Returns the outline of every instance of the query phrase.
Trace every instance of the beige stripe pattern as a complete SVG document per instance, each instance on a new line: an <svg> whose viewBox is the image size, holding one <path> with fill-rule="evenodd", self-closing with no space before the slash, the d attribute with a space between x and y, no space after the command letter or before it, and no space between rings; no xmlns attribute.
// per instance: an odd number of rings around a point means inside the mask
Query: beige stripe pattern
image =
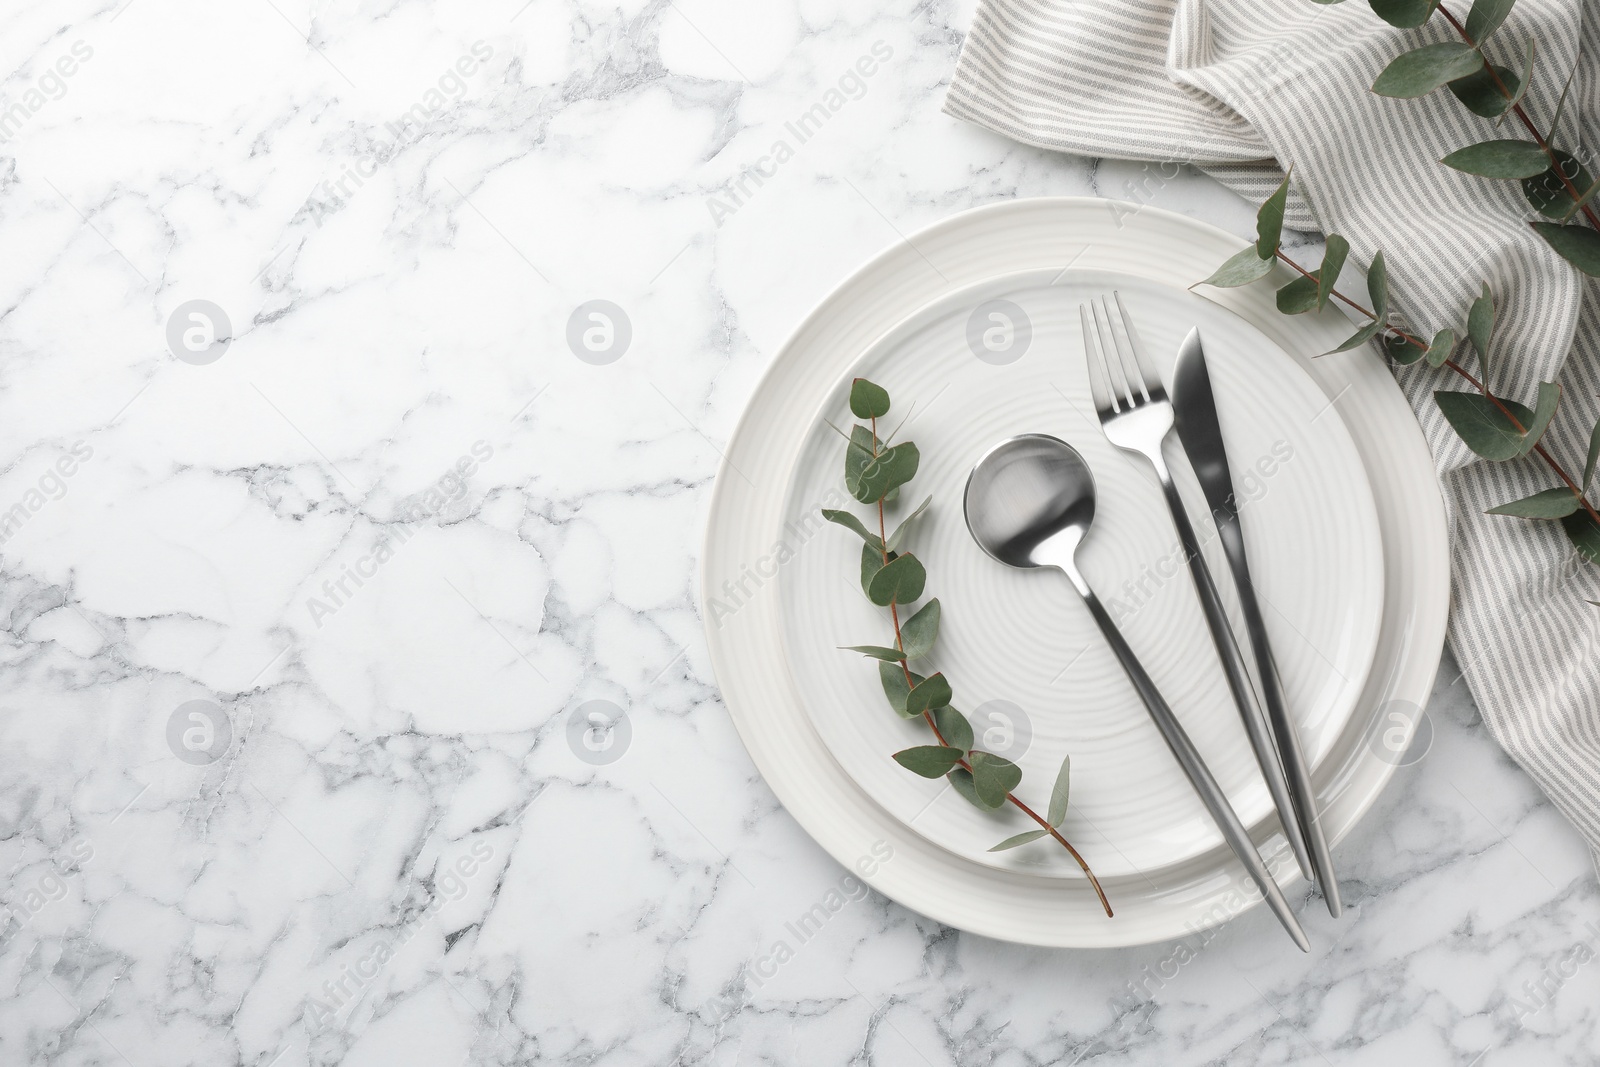
<svg viewBox="0 0 1600 1067"><path fill-rule="evenodd" d="M1381 248L1389 266L1393 306L1416 333L1465 327L1465 310L1485 282L1495 292L1500 314L1486 375L1497 393L1530 402L1539 381L1559 381L1565 402L1544 444L1575 474L1581 471L1591 429L1600 411L1600 291L1551 252L1526 224L1532 216L1515 185L1452 172L1436 161L1457 148L1491 138L1522 136L1521 127L1479 119L1442 91L1418 100L1385 100L1367 89L1394 56L1423 44L1456 39L1442 18L1415 32L1393 29L1358 1L1328 7L1305 0L981 0L946 98L946 112L1029 144L1081 155L1194 164L1253 201L1262 201L1292 165L1296 179L1289 225L1345 235L1363 266ZM1397 372L1436 457L1451 523L1453 590L1450 642L1491 732L1600 854L1600 607L1600 568L1576 557L1557 525L1486 515L1486 509L1558 483L1538 459L1493 464L1471 455L1438 413L1432 391L1460 387L1454 376L1415 366ZM1574 72L1559 139L1570 147L1588 142L1600 103L1600 18L1580 0L1521 0L1488 47L1495 61L1514 68L1529 37L1537 40L1537 73L1524 105L1537 124L1549 125L1569 72ZM1447 8L1464 18L1468 0L1448 0ZM1341 288L1365 292L1354 270Z"/></svg>

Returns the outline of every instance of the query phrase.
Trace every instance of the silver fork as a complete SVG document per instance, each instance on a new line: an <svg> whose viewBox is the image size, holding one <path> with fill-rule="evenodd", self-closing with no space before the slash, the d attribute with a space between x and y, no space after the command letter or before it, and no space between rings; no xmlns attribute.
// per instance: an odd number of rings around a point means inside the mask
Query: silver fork
<svg viewBox="0 0 1600 1067"><path fill-rule="evenodd" d="M1256 695L1221 600L1162 453L1163 444L1174 429L1174 410L1158 374L1141 349L1118 293L1112 293L1117 313L1115 319L1106 297L1080 308L1092 395L1103 430L1109 441L1123 450L1143 456L1154 468L1176 527L1208 625L1234 700L1291 849L1307 881L1314 881L1314 873L1271 730Z"/></svg>

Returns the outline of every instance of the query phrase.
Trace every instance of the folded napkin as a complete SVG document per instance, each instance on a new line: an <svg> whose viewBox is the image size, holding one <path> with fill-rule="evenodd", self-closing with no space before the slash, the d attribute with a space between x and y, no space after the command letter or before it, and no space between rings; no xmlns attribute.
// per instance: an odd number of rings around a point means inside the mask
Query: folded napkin
<svg viewBox="0 0 1600 1067"><path fill-rule="evenodd" d="M1266 198L1292 164L1296 181L1287 222L1293 228L1342 233L1362 263L1384 251L1394 307L1417 335L1452 326L1464 336L1465 310L1487 281L1500 311L1490 360L1492 389L1530 404L1540 380L1563 384L1564 402L1545 443L1571 473L1581 471L1600 402L1600 294L1532 232L1518 185L1457 173L1437 161L1452 150L1495 137L1525 136L1512 117L1501 128L1470 113L1444 91L1416 100L1386 99L1368 89L1393 57L1424 44L1459 39L1437 15L1422 31L1393 29L1358 0L1330 7L1304 0L981 0L946 99L945 111L1029 144L1090 156L1194 163L1257 204ZM1497 464L1477 458L1458 440L1432 400L1433 390L1459 388L1455 376L1419 365L1396 372L1436 457L1451 529L1453 606L1448 639L1492 734L1600 853L1600 611L1600 568L1577 557L1557 524L1483 514L1486 509L1559 483L1537 458ZM1600 12L1585 13L1583 0L1521 0L1489 46L1492 59L1515 68L1529 36L1537 40L1536 74L1524 105L1537 123L1549 123L1569 72L1577 65L1563 119L1566 145L1593 143L1587 126L1600 111ZM1149 192L1135 185L1106 195L1148 200Z"/></svg>

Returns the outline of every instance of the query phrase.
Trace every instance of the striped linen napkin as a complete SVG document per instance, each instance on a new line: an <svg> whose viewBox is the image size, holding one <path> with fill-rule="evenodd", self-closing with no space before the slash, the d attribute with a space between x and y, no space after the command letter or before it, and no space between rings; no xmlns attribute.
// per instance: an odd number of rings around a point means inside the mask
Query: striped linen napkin
<svg viewBox="0 0 1600 1067"><path fill-rule="evenodd" d="M1384 251L1394 307L1422 337L1449 326L1464 335L1466 309L1487 281L1500 309L1491 359L1491 388L1531 404L1539 380L1561 382L1565 400L1545 444L1572 471L1581 470L1600 401L1600 293L1528 228L1529 212L1515 184L1454 172L1437 161L1457 148L1496 137L1524 137L1523 129L1474 116L1443 91L1413 101L1378 97L1368 89L1390 59L1423 44L1459 39L1438 16L1423 30L1395 30L1359 1L1329 7L1305 0L981 0L945 101L945 112L1032 145L1089 156L1195 164L1255 203L1265 200L1291 164L1296 179L1287 222L1296 229L1340 232L1363 263ZM1457 386L1421 364L1396 372L1435 455L1451 528L1453 605L1448 639L1491 732L1583 834L1600 861L1600 607L1600 567L1577 558L1557 524L1483 514L1489 508L1558 483L1536 458L1491 464L1462 445L1433 402L1432 390ZM1583 0L1521 0L1489 46L1491 57L1513 68L1528 37L1537 39L1536 72L1524 106L1541 126L1550 122L1569 72L1576 70L1562 122L1567 144L1593 143L1589 125L1600 111L1600 9L1586 13ZM1145 182L1107 195L1149 200Z"/></svg>

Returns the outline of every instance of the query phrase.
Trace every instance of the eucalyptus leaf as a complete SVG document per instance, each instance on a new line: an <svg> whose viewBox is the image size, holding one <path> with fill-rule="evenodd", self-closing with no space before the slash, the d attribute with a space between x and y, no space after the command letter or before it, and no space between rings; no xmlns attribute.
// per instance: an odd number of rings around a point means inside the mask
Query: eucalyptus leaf
<svg viewBox="0 0 1600 1067"><path fill-rule="evenodd" d="M1560 149L1550 149L1554 162L1548 169L1535 176L1523 179L1522 187L1525 198L1537 211L1550 218L1562 219L1579 200L1574 195L1574 189L1580 193L1594 182L1593 176L1570 154Z"/></svg>
<svg viewBox="0 0 1600 1067"><path fill-rule="evenodd" d="M901 765L919 775L931 779L945 776L963 757L963 752L956 748L934 745L913 747L893 754L893 758Z"/></svg>
<svg viewBox="0 0 1600 1067"><path fill-rule="evenodd" d="M860 471L856 487L852 492L856 499L864 503L872 503L884 499L886 495L908 482L915 476L920 462L920 452L913 442L903 442L882 452Z"/></svg>
<svg viewBox="0 0 1600 1067"><path fill-rule="evenodd" d="M1022 770L1010 761L991 753L975 751L970 754L968 762L972 769L975 789L979 798L997 804L1021 782Z"/></svg>
<svg viewBox="0 0 1600 1067"><path fill-rule="evenodd" d="M914 521L920 517L927 509L932 499L931 495L926 497L911 513L906 516L889 536L888 547L890 551L897 551L902 545Z"/></svg>
<svg viewBox="0 0 1600 1067"><path fill-rule="evenodd" d="M1350 248L1348 241L1340 234L1328 234L1323 260L1317 273L1318 285L1316 306L1319 311L1325 306L1333 291L1347 258Z"/></svg>
<svg viewBox="0 0 1600 1067"><path fill-rule="evenodd" d="M987 812L993 812L1003 805L1005 801L1004 795L991 803L978 794L972 774L966 768L956 767L946 777L959 794L980 810Z"/></svg>
<svg viewBox="0 0 1600 1067"><path fill-rule="evenodd" d="M855 378L852 382L849 400L851 411L859 419L873 419L885 416L890 409L890 398L887 390L864 378Z"/></svg>
<svg viewBox="0 0 1600 1067"><path fill-rule="evenodd" d="M1533 227L1559 255L1585 274L1592 277L1600 277L1600 233L1581 225L1563 225L1548 223L1532 223Z"/></svg>
<svg viewBox="0 0 1600 1067"><path fill-rule="evenodd" d="M1596 178L1587 188L1580 190L1580 196L1567 210L1562 217L1563 222L1568 221L1579 213L1600 191L1600 178Z"/></svg>
<svg viewBox="0 0 1600 1067"><path fill-rule="evenodd" d="M964 714L947 705L933 711L933 717L940 734L948 745L958 748L965 752L970 750L974 743L973 729Z"/></svg>
<svg viewBox="0 0 1600 1067"><path fill-rule="evenodd" d="M1600 562L1600 529L1586 510L1580 509L1561 520L1565 533L1578 552L1590 563Z"/></svg>
<svg viewBox="0 0 1600 1067"><path fill-rule="evenodd" d="M1372 321L1360 329L1332 352L1348 351L1365 344L1387 327L1388 295L1386 265L1381 250L1375 256L1372 264L1367 273L1367 285L1375 316Z"/></svg>
<svg viewBox="0 0 1600 1067"><path fill-rule="evenodd" d="M1526 85L1526 78L1509 68L1498 64L1487 64L1475 73L1447 82L1447 88L1467 109L1484 118L1497 119L1511 109L1512 102L1501 89L1502 84L1515 95Z"/></svg>
<svg viewBox="0 0 1600 1067"><path fill-rule="evenodd" d="M1564 115L1569 93L1573 83L1578 66L1582 59L1581 52L1574 56L1573 63L1550 121L1548 138L1559 138L1561 122Z"/></svg>
<svg viewBox="0 0 1600 1067"><path fill-rule="evenodd" d="M916 407L915 401L911 407L896 425L894 429L885 440L885 447L893 443L895 439L899 434L900 430L904 428L907 423L913 417Z"/></svg>
<svg viewBox="0 0 1600 1067"><path fill-rule="evenodd" d="M1439 0L1369 0L1369 6L1381 19L1398 28L1416 28L1425 24L1438 6Z"/></svg>
<svg viewBox="0 0 1600 1067"><path fill-rule="evenodd" d="M1377 320L1380 324L1386 323L1389 306L1389 298L1386 265L1383 253L1378 251L1366 275L1368 292Z"/></svg>
<svg viewBox="0 0 1600 1067"><path fill-rule="evenodd" d="M1272 258L1262 259L1257 252L1257 246L1252 244L1227 260L1214 274L1199 284L1225 288L1243 286L1265 277L1272 270L1273 262Z"/></svg>
<svg viewBox="0 0 1600 1067"><path fill-rule="evenodd" d="M1524 434L1492 401L1478 393L1442 391L1436 391L1434 395L1438 406L1456 432L1473 452L1487 459L1499 461L1511 459L1522 454ZM1533 413L1523 406L1511 401L1501 401L1525 428L1533 421Z"/></svg>
<svg viewBox="0 0 1600 1067"><path fill-rule="evenodd" d="M1431 367L1438 368L1451 357L1458 341L1455 331L1451 329L1444 329L1437 332L1430 343L1425 355L1428 363Z"/></svg>
<svg viewBox="0 0 1600 1067"><path fill-rule="evenodd" d="M860 564L860 580L863 593L870 597L871 582L880 571L886 566L883 553L870 544L863 543Z"/></svg>
<svg viewBox="0 0 1600 1067"><path fill-rule="evenodd" d="M1385 338L1383 346L1393 362L1400 366L1409 366L1421 361L1426 354L1426 349L1414 343L1410 339L1396 335Z"/></svg>
<svg viewBox="0 0 1600 1067"><path fill-rule="evenodd" d="M901 638L907 658L919 658L926 655L932 648L938 633L942 611L939 599L933 598L901 625Z"/></svg>
<svg viewBox="0 0 1600 1067"><path fill-rule="evenodd" d="M1047 820L1052 826L1059 827L1066 817L1068 809L1070 782L1070 755L1064 758L1053 787L1048 810Z"/></svg>
<svg viewBox="0 0 1600 1067"><path fill-rule="evenodd" d="M1257 234L1256 255L1270 264L1280 244L1292 167L1273 194L1264 202L1257 215Z"/></svg>
<svg viewBox="0 0 1600 1067"><path fill-rule="evenodd" d="M1531 423L1524 420L1526 429L1520 454L1525 455L1531 452L1538 443L1550 425L1558 408L1562 393L1561 385L1542 381L1538 386L1536 402Z"/></svg>
<svg viewBox="0 0 1600 1067"><path fill-rule="evenodd" d="M828 522L840 525L859 535L867 545L877 551L881 552L883 543L878 536L870 531L857 516L847 511L827 509L822 509L821 514Z"/></svg>
<svg viewBox="0 0 1600 1067"><path fill-rule="evenodd" d="M1469 338L1477 352L1480 363L1481 377L1487 380L1489 372L1490 347L1495 323L1495 309L1493 295L1488 285L1484 283L1481 290L1481 295L1474 301L1469 310L1467 329Z"/></svg>
<svg viewBox="0 0 1600 1067"><path fill-rule="evenodd" d="M1527 92L1531 82L1536 50L1536 40L1529 36L1525 45L1522 69L1510 78L1501 79L1512 94L1506 102L1502 115L1518 105ZM1554 136L1554 126L1550 136Z"/></svg>
<svg viewBox="0 0 1600 1067"><path fill-rule="evenodd" d="M880 681L891 708L902 718L918 717L906 711L906 700L911 688L907 683L907 672L899 663L880 663ZM924 680L922 676L910 671L912 685L919 684Z"/></svg>
<svg viewBox="0 0 1600 1067"><path fill-rule="evenodd" d="M1502 24L1513 8L1515 0L1475 0L1465 22L1465 30L1468 37L1476 44L1480 45Z"/></svg>
<svg viewBox="0 0 1600 1067"><path fill-rule="evenodd" d="M872 465L876 453L881 450L881 443L869 428L859 425L854 425L850 435L850 445L846 448L845 465L845 483L847 491L854 497L861 499L858 493L862 473Z"/></svg>
<svg viewBox="0 0 1600 1067"><path fill-rule="evenodd" d="M1381 318L1375 320L1360 328L1340 345L1327 354L1343 352L1362 346L1373 339L1384 327L1384 322Z"/></svg>
<svg viewBox="0 0 1600 1067"><path fill-rule="evenodd" d="M1489 509L1488 513L1538 519L1559 519L1571 514L1579 508L1579 498L1568 488L1561 486L1536 493L1530 496Z"/></svg>
<svg viewBox="0 0 1600 1067"><path fill-rule="evenodd" d="M913 687L908 694L906 700L906 711L909 716L920 715L929 710L948 706L953 698L951 686L940 672L930 676Z"/></svg>
<svg viewBox="0 0 1600 1067"><path fill-rule="evenodd" d="M1597 421L1591 433L1583 479L1580 484L1584 491L1587 492L1598 462L1600 462L1600 421Z"/></svg>
<svg viewBox="0 0 1600 1067"><path fill-rule="evenodd" d="M925 587L926 571L914 555L908 553L897 557L874 574L867 586L868 597L876 605L885 607L892 603L908 604L920 598Z"/></svg>
<svg viewBox="0 0 1600 1067"><path fill-rule="evenodd" d="M1299 276L1277 290L1276 301L1278 312L1287 315L1296 315L1309 312L1317 308L1319 285L1317 276Z"/></svg>
<svg viewBox="0 0 1600 1067"><path fill-rule="evenodd" d="M1039 829L1035 829L1017 834L1004 840L986 851L993 853L1008 850L1040 839L1048 835L1050 831Z"/></svg>
<svg viewBox="0 0 1600 1067"><path fill-rule="evenodd" d="M898 649L885 646L871 645L858 645L856 646L838 646L843 650L853 651L880 660L898 662L907 658L907 654Z"/></svg>
<svg viewBox="0 0 1600 1067"><path fill-rule="evenodd" d="M1394 98L1413 98L1422 96L1453 80L1465 77L1481 69L1485 59L1470 45L1458 42L1444 42L1426 46L1404 53L1391 62L1380 74L1371 87L1371 91L1378 95Z"/></svg>
<svg viewBox="0 0 1600 1067"><path fill-rule="evenodd" d="M1468 146L1446 155L1440 162L1459 171L1495 179L1521 179L1543 174L1550 166L1545 150L1533 141L1514 139L1497 139Z"/></svg>

